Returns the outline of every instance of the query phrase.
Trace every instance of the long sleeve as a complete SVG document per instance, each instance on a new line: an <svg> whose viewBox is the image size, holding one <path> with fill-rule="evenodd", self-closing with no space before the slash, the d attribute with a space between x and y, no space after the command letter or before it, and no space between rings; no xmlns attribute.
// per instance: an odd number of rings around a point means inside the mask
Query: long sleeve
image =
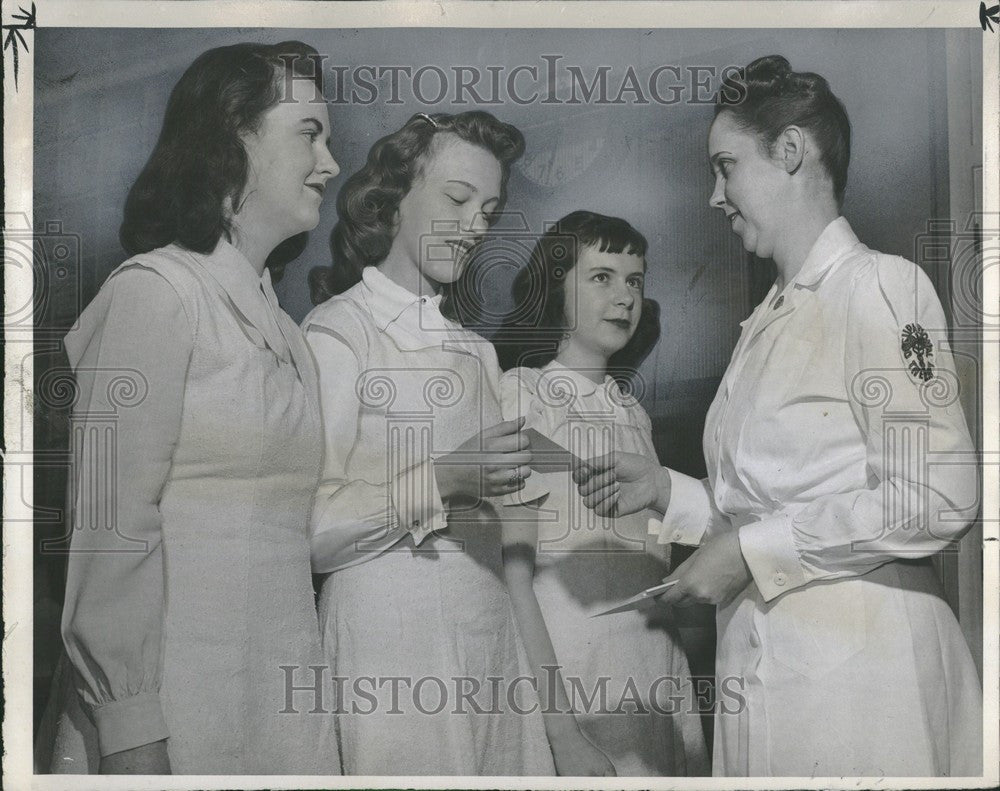
<svg viewBox="0 0 1000 791"><path fill-rule="evenodd" d="M114 273L65 342L80 390L72 425L74 469L72 505L73 525L62 633L82 699L93 713L102 756L168 738L159 696L164 595L163 555L159 504L180 430L184 388L193 340L191 325L176 291L160 274L140 266L131 266Z"/></svg>
<svg viewBox="0 0 1000 791"><path fill-rule="evenodd" d="M741 551L765 600L812 581L861 575L895 558L925 558L963 536L978 506L974 451L958 397L958 381L948 347L946 319L928 278L911 263L878 255L870 270L856 277L848 305L844 355L845 390L865 452L869 488L821 496L797 513L784 512L739 528Z"/></svg>
<svg viewBox="0 0 1000 791"><path fill-rule="evenodd" d="M675 543L695 546L700 544L704 537L727 529L731 524L727 516L716 508L707 479L699 480L668 468L671 484L670 501L662 520L654 519L649 520L649 534L658 536L658 543Z"/></svg>
<svg viewBox="0 0 1000 791"><path fill-rule="evenodd" d="M311 525L311 543L313 570L317 573L326 573L362 560L371 553L387 548L410 532L418 545L428 534L446 528L446 513L437 488L430 448L403 441L398 448L382 447L386 457L385 474L376 480L363 480L350 477L351 457L359 450L361 410L357 386L364 369L349 340L333 330L311 323L306 329L306 338L315 356L319 373L321 410L325 437L325 452L323 470L314 503ZM366 448L361 452L372 453L380 449Z"/></svg>

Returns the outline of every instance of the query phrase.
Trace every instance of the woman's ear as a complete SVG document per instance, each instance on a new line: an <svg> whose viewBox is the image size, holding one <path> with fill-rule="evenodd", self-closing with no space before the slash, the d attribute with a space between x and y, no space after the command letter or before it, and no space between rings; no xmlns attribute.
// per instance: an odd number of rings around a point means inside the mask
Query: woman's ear
<svg viewBox="0 0 1000 791"><path fill-rule="evenodd" d="M798 171L804 160L807 142L807 138L802 129L794 125L790 125L780 133L775 143L774 148L776 158L780 160L786 172L791 175Z"/></svg>

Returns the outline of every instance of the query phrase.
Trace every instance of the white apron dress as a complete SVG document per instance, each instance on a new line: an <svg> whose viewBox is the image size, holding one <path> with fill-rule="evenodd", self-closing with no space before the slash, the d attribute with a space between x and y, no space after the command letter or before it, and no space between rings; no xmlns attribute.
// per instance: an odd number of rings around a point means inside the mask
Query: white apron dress
<svg viewBox="0 0 1000 791"><path fill-rule="evenodd" d="M505 498L505 502L531 504L539 510L534 588L581 730L610 758L619 776L688 776L708 774L709 765L700 720L694 701L690 671L668 608L657 607L596 618L590 617L659 582L670 572L670 550L647 535L648 512L614 518L601 518L585 506L568 471L534 472L522 490ZM526 429L533 428L583 459L618 450L655 458L650 419L641 405L609 376L600 385L554 361L540 369L516 367L501 377L502 404L507 421L524 415ZM586 702L601 688L606 692L605 704Z"/></svg>
<svg viewBox="0 0 1000 791"><path fill-rule="evenodd" d="M937 583L930 556L961 536L978 507L976 460L960 404L944 314L928 278L912 263L865 248L841 217L824 229L796 278L778 295L774 288L748 320L707 418L704 439L708 478L700 482L672 472L672 499L662 524L652 523L665 542L698 543L704 533L735 529L754 581L717 615L718 640L714 772L721 775L882 776L960 776L981 774L981 692L978 675L958 624Z"/></svg>
<svg viewBox="0 0 1000 791"><path fill-rule="evenodd" d="M327 659L342 688L337 725L345 775L553 775L554 769L529 668L502 573L500 515L494 502L453 507L447 517L436 486L431 460L458 447L471 436L501 420L498 390L499 369L492 344L441 315L438 297L417 297L372 267L365 268L361 283L317 307L302 323L319 368L326 455L312 522L313 571L327 574L320 595L320 616Z"/></svg>
<svg viewBox="0 0 1000 791"><path fill-rule="evenodd" d="M314 702L299 692L289 702L287 666L293 668L292 685L308 679L306 666L323 663L309 565L308 518L322 459L315 370L300 330L279 307L267 273L261 279L243 255L223 240L211 255L200 255L172 245L132 258L112 274L65 342L80 387L73 425L78 482L63 628L64 638L85 707L96 722L96 730L72 694L58 723L52 772L96 772L98 757L166 738L171 767L175 774L339 774L339 762L329 716L309 714ZM94 497L102 489L118 496Z"/></svg>

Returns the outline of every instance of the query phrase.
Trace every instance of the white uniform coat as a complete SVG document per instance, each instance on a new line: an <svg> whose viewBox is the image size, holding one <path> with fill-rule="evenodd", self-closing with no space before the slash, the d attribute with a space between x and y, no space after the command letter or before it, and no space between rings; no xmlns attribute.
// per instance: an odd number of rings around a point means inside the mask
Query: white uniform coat
<svg viewBox="0 0 1000 791"><path fill-rule="evenodd" d="M981 773L981 690L975 667L954 615L941 594L929 556L961 537L977 510L978 490L974 451L961 408L943 311L928 278L912 263L868 249L858 241L844 218L837 218L820 235L798 275L777 295L775 287L748 319L707 418L704 439L708 478L701 482L672 472L672 500L662 523L652 522L662 541L698 544L704 535L736 528L753 581L734 601L718 610L717 699L714 773L728 775L976 775Z"/></svg>

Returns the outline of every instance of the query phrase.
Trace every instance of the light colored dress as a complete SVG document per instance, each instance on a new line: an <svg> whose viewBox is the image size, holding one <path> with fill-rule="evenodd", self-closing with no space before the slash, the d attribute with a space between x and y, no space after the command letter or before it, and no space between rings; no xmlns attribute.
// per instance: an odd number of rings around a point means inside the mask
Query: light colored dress
<svg viewBox="0 0 1000 791"><path fill-rule="evenodd" d="M327 574L319 600L324 647L335 676L344 678L337 725L345 774L386 775L551 775L555 773L535 692L525 682L530 674L502 574L500 517L493 502L454 504L447 515L437 492L432 461L500 419L497 360L491 344L441 315L438 297L417 297L372 267L365 268L362 282L311 311L302 324L319 367L326 454L312 521L313 570Z"/></svg>
<svg viewBox="0 0 1000 791"><path fill-rule="evenodd" d="M619 776L675 776L708 774L708 762L700 720L694 701L689 668L668 609L661 607L594 618L590 617L659 582L670 572L670 547L659 544L646 533L650 512L614 518L601 518L585 506L568 471L532 472L521 491L504 499L508 504L527 503L538 510L538 541L536 547L534 589L581 729L610 758ZM554 361L543 368L514 368L500 378L504 419L526 418L525 429L533 428L583 459L615 450L656 458L649 416L635 398L623 392L609 375L601 385ZM607 704L587 706L585 701L605 684Z"/></svg>
<svg viewBox="0 0 1000 791"><path fill-rule="evenodd" d="M95 772L98 757L166 738L172 772L180 774L339 773L339 764L329 716L315 714L312 693L294 693L288 706L287 688L310 683L309 666L323 663L309 565L308 516L321 462L315 371L301 332L279 306L266 271L261 279L244 256L223 240L210 256L171 246L132 258L112 274L64 342L80 388L72 426L77 483L63 631L80 694L96 725L96 732L73 694L58 724L52 770L59 772Z"/></svg>
<svg viewBox="0 0 1000 791"><path fill-rule="evenodd" d="M976 669L955 617L941 592L929 557L961 536L978 507L976 457L960 404L944 315L929 279L910 262L870 250L858 241L845 219L839 217L821 233L798 274L779 295L774 288L743 325L743 332L707 417L704 440L708 479L700 482L672 472L671 502L662 524L653 524L665 542L698 543L702 536L735 529L754 581L731 603L718 610L717 693L714 772L721 775L886 776L976 776L982 772L982 696Z"/></svg>

